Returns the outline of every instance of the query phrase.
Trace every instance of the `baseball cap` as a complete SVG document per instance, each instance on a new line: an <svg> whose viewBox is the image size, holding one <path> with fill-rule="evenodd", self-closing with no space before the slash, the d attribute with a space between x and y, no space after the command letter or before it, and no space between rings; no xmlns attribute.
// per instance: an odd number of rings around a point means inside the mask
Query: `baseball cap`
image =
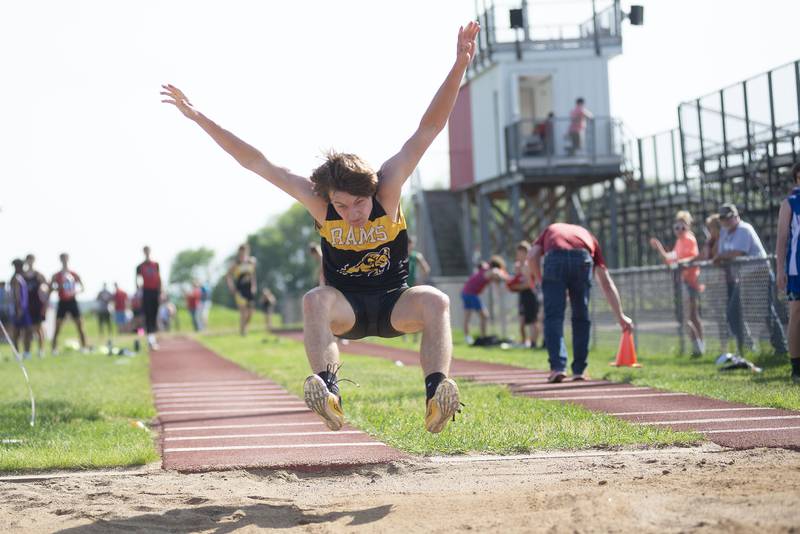
<svg viewBox="0 0 800 534"><path fill-rule="evenodd" d="M726 220L739 215L735 204L729 203L725 203L720 206L719 211L719 215L720 219Z"/></svg>

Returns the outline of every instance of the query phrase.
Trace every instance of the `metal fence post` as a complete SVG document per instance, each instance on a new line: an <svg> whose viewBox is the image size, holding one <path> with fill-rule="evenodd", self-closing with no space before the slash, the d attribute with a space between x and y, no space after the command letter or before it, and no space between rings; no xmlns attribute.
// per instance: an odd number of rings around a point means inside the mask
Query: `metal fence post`
<svg viewBox="0 0 800 534"><path fill-rule="evenodd" d="M639 346L638 341L638 329L636 326L638 322L637 319L638 297L637 286L637 281L638 277L634 275L629 278L631 278L630 285L632 289L632 298L633 304L631 316L634 326L633 330L634 344L637 351Z"/></svg>

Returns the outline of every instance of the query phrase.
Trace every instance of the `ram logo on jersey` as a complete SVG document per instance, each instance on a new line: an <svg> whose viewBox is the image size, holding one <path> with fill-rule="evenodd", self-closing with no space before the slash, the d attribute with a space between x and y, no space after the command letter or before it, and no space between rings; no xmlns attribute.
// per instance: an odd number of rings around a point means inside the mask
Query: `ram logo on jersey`
<svg viewBox="0 0 800 534"><path fill-rule="evenodd" d="M361 276L365 275L369 277L378 276L387 270L390 265L390 251L389 247L384 247L378 252L369 252L363 256L359 262L352 266L346 265L338 271L341 275L357 276Z"/></svg>

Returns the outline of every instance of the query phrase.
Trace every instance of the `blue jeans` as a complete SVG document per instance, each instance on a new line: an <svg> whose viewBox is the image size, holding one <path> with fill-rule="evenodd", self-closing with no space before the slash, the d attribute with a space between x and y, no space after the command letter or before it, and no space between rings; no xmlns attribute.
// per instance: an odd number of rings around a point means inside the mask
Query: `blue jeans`
<svg viewBox="0 0 800 534"><path fill-rule="evenodd" d="M588 306L592 281L593 261L588 250L554 250L545 255L542 277L542 288L544 304L544 337L549 356L550 369L554 371L566 371L567 353L563 330L567 294L569 295L572 312L573 357L572 370L573 374L581 374L586 369L591 325Z"/></svg>

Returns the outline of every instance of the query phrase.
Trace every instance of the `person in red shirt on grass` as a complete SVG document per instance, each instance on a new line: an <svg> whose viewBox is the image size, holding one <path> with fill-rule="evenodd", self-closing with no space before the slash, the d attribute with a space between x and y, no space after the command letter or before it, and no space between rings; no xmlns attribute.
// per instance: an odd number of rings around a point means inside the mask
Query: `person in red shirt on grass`
<svg viewBox="0 0 800 534"><path fill-rule="evenodd" d="M128 300L128 296L126 292L120 288L116 281L114 285L115 289L113 297L114 301L115 322L118 334L122 333L127 323L127 316L126 312Z"/></svg>
<svg viewBox="0 0 800 534"><path fill-rule="evenodd" d="M510 291L518 293L519 297L518 309L520 320L521 345L535 349L539 335L537 319L539 312L539 302L533 284L526 258L531 246L529 242L522 240L516 248L515 269L515 276L506 282L507 287ZM530 339L528 340L526 325L530 331Z"/></svg>
<svg viewBox="0 0 800 534"><path fill-rule="evenodd" d="M57 340L63 322L67 315L71 315L76 325L80 338L81 352L88 352L80 310L76 298L77 293L82 292L84 288L82 281L78 274L68 268L69 256L66 252L59 256L62 266L61 270L53 275L50 284L50 291L57 291L59 300L57 306L55 328L51 345L51 355L58 355Z"/></svg>
<svg viewBox="0 0 800 534"><path fill-rule="evenodd" d="M136 287L142 289L142 309L144 316L148 345L151 350L157 350L158 346L155 334L157 330L157 319L160 301L161 287L161 282L159 264L150 259L151 250L149 246L144 246L143 251L146 260L136 267Z"/></svg>
<svg viewBox="0 0 800 534"><path fill-rule="evenodd" d="M556 223L547 227L535 242L528 255L528 261L534 282L541 281L544 309L544 340L548 351L551 370L548 382L562 382L566 377L567 352L563 332L563 326L567 294L569 295L572 312L573 359L572 367L573 380L587 380L586 371L591 323L588 306L590 295L592 273L598 281L614 314L623 330L630 330L633 325L631 319L624 315L618 291L610 276L596 238L586 229L576 225Z"/></svg>
<svg viewBox="0 0 800 534"><path fill-rule="evenodd" d="M487 322L489 318L488 311L479 296L489 283L494 282L506 281L509 277L505 270L505 262L502 257L495 255L490 258L489 262L481 261L477 270L468 278L461 291L462 302L464 309L464 330L465 342L470 346L474 341L469 332L469 325L473 310L478 313L480 320L480 337L486 337Z"/></svg>

